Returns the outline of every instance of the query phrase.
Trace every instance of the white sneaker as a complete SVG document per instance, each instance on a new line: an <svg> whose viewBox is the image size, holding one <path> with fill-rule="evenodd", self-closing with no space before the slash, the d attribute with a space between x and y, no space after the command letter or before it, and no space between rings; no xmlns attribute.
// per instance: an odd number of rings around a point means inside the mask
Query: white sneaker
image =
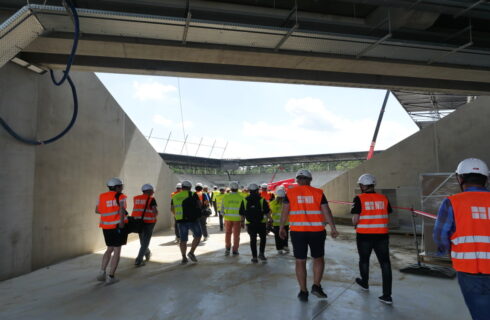
<svg viewBox="0 0 490 320"><path fill-rule="evenodd" d="M106 279L105 284L108 285L109 285L119 282L119 279L115 277L113 277L107 276Z"/></svg>
<svg viewBox="0 0 490 320"><path fill-rule="evenodd" d="M283 249L286 254L290 252L290 251L289 247L284 247L284 249Z"/></svg>
<svg viewBox="0 0 490 320"><path fill-rule="evenodd" d="M106 272L104 270L100 270L99 273L96 278L98 280L96 281L100 281L102 282L106 280Z"/></svg>

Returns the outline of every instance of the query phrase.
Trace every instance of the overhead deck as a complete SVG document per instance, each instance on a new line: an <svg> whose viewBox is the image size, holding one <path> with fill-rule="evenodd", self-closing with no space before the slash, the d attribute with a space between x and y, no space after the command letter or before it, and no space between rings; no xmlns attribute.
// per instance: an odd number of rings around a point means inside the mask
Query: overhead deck
<svg viewBox="0 0 490 320"><path fill-rule="evenodd" d="M209 78L385 88L396 90L446 92L477 95L490 93L490 4L484 2L462 1L382 1L374 0L298 1L297 8L292 1L268 0L188 1L164 0L130 1L76 0L82 33L74 68L89 71L168 75ZM21 9L26 3L22 0L2 0L2 14L6 18L21 10L16 19L12 19L2 26L0 41L15 33L33 35L20 44L15 42L16 50L0 53L10 59L17 55L17 62L26 66L32 64L44 68L61 68L65 65L73 36L73 26L63 7L35 5ZM48 5L59 5L59 1L47 1Z"/></svg>

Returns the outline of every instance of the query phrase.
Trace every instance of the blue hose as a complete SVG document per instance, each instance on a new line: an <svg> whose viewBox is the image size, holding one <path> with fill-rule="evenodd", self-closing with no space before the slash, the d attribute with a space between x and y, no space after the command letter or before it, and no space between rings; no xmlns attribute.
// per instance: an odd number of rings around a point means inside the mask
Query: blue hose
<svg viewBox="0 0 490 320"><path fill-rule="evenodd" d="M78 99L75 85L69 76L69 72L74 60L78 44L79 36L79 18L76 9L70 0L65 0L69 7L73 15L75 30L74 40L71 52L65 69L63 72L63 76L60 81L56 81L53 71L50 68L50 73L52 81L56 86L59 86L68 80L72 93L74 104L74 108L71 121L65 129L57 135L49 139L40 141L25 138L16 133L5 121L1 116L0 119L0 125L15 139L23 143L31 145L39 145L48 144L56 141L62 137L68 132L70 131L76 121L78 114Z"/></svg>

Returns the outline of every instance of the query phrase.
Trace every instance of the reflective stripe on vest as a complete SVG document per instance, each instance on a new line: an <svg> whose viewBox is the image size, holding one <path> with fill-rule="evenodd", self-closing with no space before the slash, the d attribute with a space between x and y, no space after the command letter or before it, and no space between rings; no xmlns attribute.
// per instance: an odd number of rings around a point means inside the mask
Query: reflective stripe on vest
<svg viewBox="0 0 490 320"><path fill-rule="evenodd" d="M388 209L388 200L385 195L374 193L363 193L358 195L361 203L361 211L359 219L360 221L356 228L356 232L362 234L386 234L389 232L388 225L389 220Z"/></svg>
<svg viewBox="0 0 490 320"><path fill-rule="evenodd" d="M224 209L224 220L229 221L241 221L240 210L241 203L244 201L243 197L239 194L235 192L231 193L229 193L224 196L222 202Z"/></svg>
<svg viewBox="0 0 490 320"><path fill-rule="evenodd" d="M456 229L454 233L451 237L451 256L454 269L460 272L490 274L490 192L469 191L471 192L464 192L448 197L453 208Z"/></svg>
<svg viewBox="0 0 490 320"><path fill-rule="evenodd" d="M289 222L291 231L310 232L324 231L324 217L321 211L321 202L323 194L323 190L309 186L303 186L299 185L289 189L287 195L290 207L289 216Z"/></svg>
<svg viewBox="0 0 490 320"><path fill-rule="evenodd" d="M283 206L283 202L279 203L277 199L275 199L269 203L270 211L271 209L271 214L273 221L273 226L280 226L280 222L282 211ZM286 219L285 225L289 225L289 219Z"/></svg>
<svg viewBox="0 0 490 320"><path fill-rule="evenodd" d="M119 212L121 207L117 204L116 197L117 192L113 191L109 191L99 195L99 202L97 207L100 214L100 220L99 227L105 229L115 229L120 222L120 216ZM124 199L128 198L122 193L119 198L119 202L124 202L124 209L126 204ZM127 223L127 218L125 218L123 222Z"/></svg>
<svg viewBox="0 0 490 320"><path fill-rule="evenodd" d="M190 196L192 196L192 192L187 190L183 190L182 192L177 193L172 196L172 201L175 213L175 219L178 221L183 219L183 209L182 204L184 200Z"/></svg>
<svg viewBox="0 0 490 320"><path fill-rule="evenodd" d="M142 217L144 211L144 216L143 221L146 223L156 223L156 219L155 212L150 208L152 201L153 197L149 197L148 195L143 194L141 195L135 196L133 200L134 205L133 210L131 216L138 220ZM145 204L149 204L147 206L146 212L145 209Z"/></svg>

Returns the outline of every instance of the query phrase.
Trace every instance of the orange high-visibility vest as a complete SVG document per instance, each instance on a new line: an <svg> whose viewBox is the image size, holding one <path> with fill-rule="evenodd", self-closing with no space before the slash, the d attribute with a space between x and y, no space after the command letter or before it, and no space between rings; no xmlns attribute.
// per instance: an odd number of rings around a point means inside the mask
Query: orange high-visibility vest
<svg viewBox="0 0 490 320"><path fill-rule="evenodd" d="M324 192L320 189L309 186L303 186L299 185L289 190L287 195L290 207L289 216L290 231L314 232L323 231L325 228L324 217L321 211L321 200Z"/></svg>
<svg viewBox="0 0 490 320"><path fill-rule="evenodd" d="M270 201L271 195L271 193L267 191L261 191L260 194L261 197L267 201Z"/></svg>
<svg viewBox="0 0 490 320"><path fill-rule="evenodd" d="M359 223L356 227L356 232L362 234L386 234L389 232L388 225L389 220L388 211L388 200L385 195L374 193L363 193L358 195L362 207L359 219Z"/></svg>
<svg viewBox="0 0 490 320"><path fill-rule="evenodd" d="M156 217L155 212L151 206L151 203L153 198L154 197L143 194L142 195L136 196L134 198L134 205L133 210L131 216L135 218L135 219L139 219L143 216L143 212L145 213L143 219L144 223L156 223ZM146 212L145 210L145 204L147 204Z"/></svg>
<svg viewBox="0 0 490 320"><path fill-rule="evenodd" d="M110 191L100 194L99 197L98 210L100 214L100 220L99 227L105 229L116 229L120 221L120 215L119 213L120 207L117 203L116 198L116 191ZM119 201L123 200L127 198L124 194L120 194ZM125 216L124 222L127 223L128 221ZM126 204L124 201L124 208L126 208Z"/></svg>
<svg viewBox="0 0 490 320"><path fill-rule="evenodd" d="M451 256L454 269L461 272L490 274L490 192L475 192L464 192L448 197L453 208L456 228L455 232L451 237Z"/></svg>

